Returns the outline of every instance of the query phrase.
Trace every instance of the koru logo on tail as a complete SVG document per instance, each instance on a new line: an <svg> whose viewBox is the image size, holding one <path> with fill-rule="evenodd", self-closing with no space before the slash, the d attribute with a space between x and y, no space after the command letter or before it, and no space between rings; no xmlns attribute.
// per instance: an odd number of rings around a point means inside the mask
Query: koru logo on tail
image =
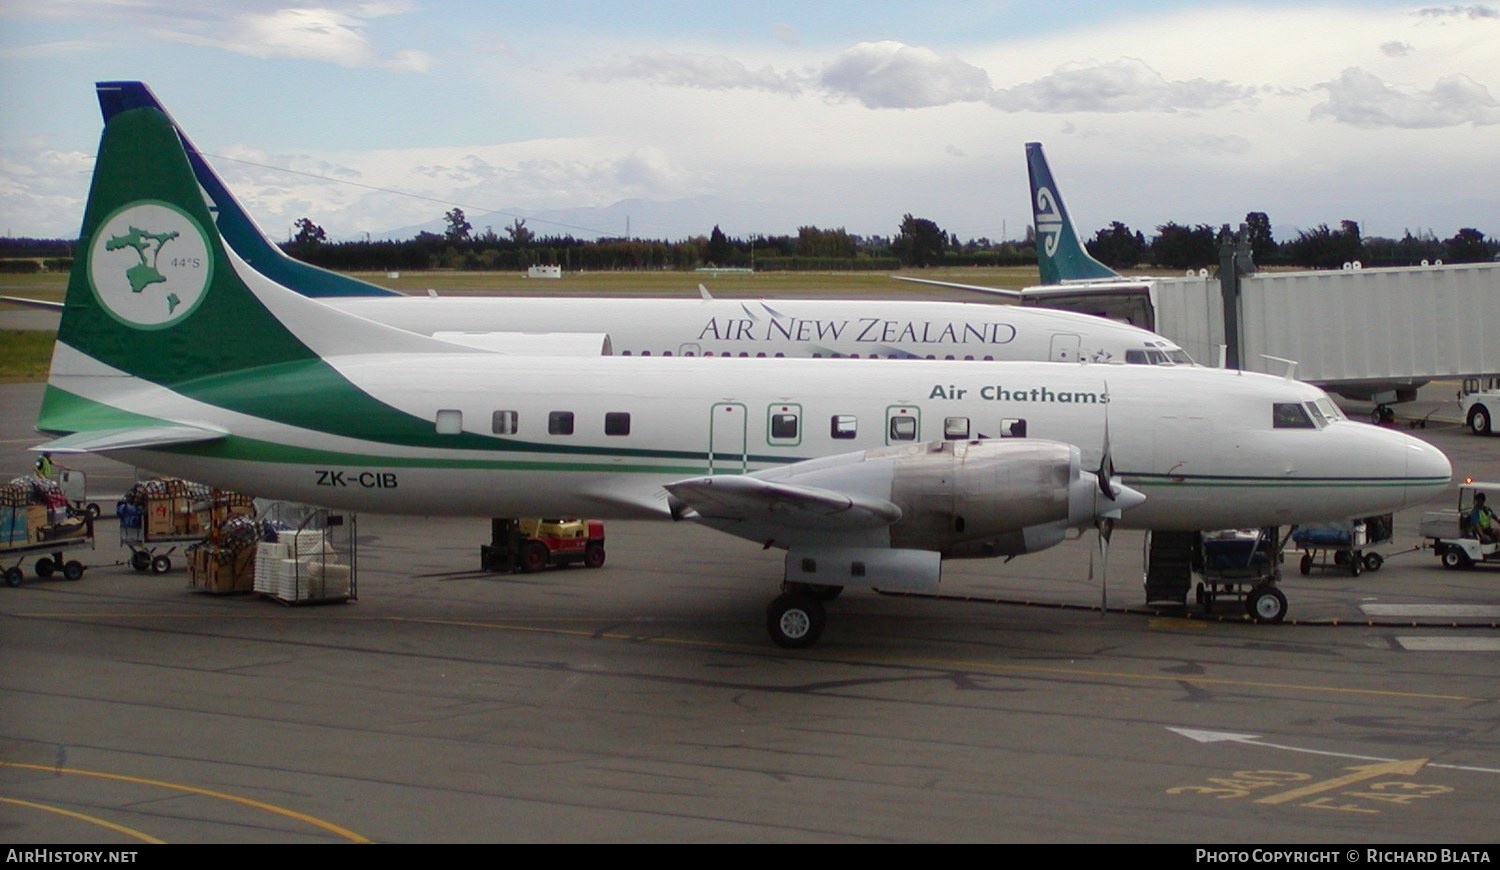
<svg viewBox="0 0 1500 870"><path fill-rule="evenodd" d="M1055 196L1048 187L1038 187L1036 193L1035 215L1037 233L1042 237L1046 254L1055 257L1063 226L1063 220L1055 201Z"/></svg>
<svg viewBox="0 0 1500 870"><path fill-rule="evenodd" d="M209 285L213 267L208 237L197 221L177 207L161 201L136 201L114 212L99 227L88 250L88 275L94 292L107 311L117 319L132 326L151 329L166 327L186 317L201 301Z"/></svg>

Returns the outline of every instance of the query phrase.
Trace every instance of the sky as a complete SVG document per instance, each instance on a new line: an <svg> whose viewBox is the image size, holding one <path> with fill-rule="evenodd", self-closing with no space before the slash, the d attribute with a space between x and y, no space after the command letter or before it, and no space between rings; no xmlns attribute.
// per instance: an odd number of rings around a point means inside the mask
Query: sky
<svg viewBox="0 0 1500 870"><path fill-rule="evenodd" d="M1430 232L1442 239L1467 226L1500 236L1500 4L1436 5L1384 2L981 2L969 0L756 3L412 0L169 2L153 0L0 0L0 231L9 236L76 237L101 127L93 82L128 78L146 82L269 235L283 239L304 215L338 239L379 237L425 224L441 230L443 213L461 207L477 228L499 232L520 216L535 233L682 239L720 227L731 236L792 234L806 225L893 236L907 212L962 238L1022 238L1030 217L1023 144L1039 140L1082 235L1119 221L1150 236L1160 224L1238 224L1250 210L1268 213L1279 241L1316 226L1355 219L1367 236Z"/></svg>

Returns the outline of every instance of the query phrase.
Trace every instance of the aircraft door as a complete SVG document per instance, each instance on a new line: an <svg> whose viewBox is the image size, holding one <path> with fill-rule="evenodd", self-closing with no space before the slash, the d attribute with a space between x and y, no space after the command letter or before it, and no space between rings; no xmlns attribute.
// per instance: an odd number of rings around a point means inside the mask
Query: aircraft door
<svg viewBox="0 0 1500 870"><path fill-rule="evenodd" d="M741 403L717 403L712 406L709 435L708 474L743 474L747 469L747 408Z"/></svg>
<svg viewBox="0 0 1500 870"><path fill-rule="evenodd" d="M1081 339L1079 335L1058 333L1052 336L1049 360L1055 362L1078 362L1081 355Z"/></svg>

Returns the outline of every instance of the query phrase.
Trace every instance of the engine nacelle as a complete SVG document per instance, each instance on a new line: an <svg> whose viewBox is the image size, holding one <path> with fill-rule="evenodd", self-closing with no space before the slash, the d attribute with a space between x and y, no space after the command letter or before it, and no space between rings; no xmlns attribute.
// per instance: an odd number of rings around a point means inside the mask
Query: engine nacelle
<svg viewBox="0 0 1500 870"><path fill-rule="evenodd" d="M891 547L938 550L945 558L973 558L1015 555L1046 549L1062 541L1068 529L1093 524L1095 494L1100 492L1095 475L1082 470L1080 450L1075 446L1042 439L934 442L896 458L890 499L902 509L902 519L891 527Z"/></svg>
<svg viewBox="0 0 1500 870"><path fill-rule="evenodd" d="M1039 438L932 442L874 449L812 460L748 475L746 483L788 487L783 505L775 492L751 509L725 510L707 504L693 520L766 545L787 548L883 548L930 551L951 559L1015 555L1037 551L1060 543L1069 528L1088 528L1102 511L1123 508L1104 499L1095 474L1083 470L1078 447ZM718 477L669 487L690 500L692 487L704 498L715 488L730 483ZM841 515L839 502L846 497L854 508Z"/></svg>

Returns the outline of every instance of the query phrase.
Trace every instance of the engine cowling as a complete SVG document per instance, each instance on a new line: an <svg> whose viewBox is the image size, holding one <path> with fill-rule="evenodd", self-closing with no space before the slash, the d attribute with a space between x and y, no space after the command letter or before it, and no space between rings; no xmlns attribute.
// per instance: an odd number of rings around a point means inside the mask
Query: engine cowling
<svg viewBox="0 0 1500 870"><path fill-rule="evenodd" d="M1052 441L1022 439L935 443L896 458L890 499L902 509L903 517L891 529L891 547L938 550L945 558L975 558L1014 555L1038 551L1060 543L1069 529L1090 526L1095 520L1095 495L1101 493L1095 475L1081 468L1081 453L1076 446Z"/></svg>
<svg viewBox="0 0 1500 870"><path fill-rule="evenodd" d="M730 479L705 478L669 485L669 491L693 510L693 520L769 546L788 548L882 548L936 552L949 559L1015 555L1037 551L1060 543L1070 528L1088 528L1101 516L1131 507L1144 497L1116 484L1107 496L1095 475L1081 468L1081 455L1077 446L1040 439L931 442L874 449L804 462Z"/></svg>

